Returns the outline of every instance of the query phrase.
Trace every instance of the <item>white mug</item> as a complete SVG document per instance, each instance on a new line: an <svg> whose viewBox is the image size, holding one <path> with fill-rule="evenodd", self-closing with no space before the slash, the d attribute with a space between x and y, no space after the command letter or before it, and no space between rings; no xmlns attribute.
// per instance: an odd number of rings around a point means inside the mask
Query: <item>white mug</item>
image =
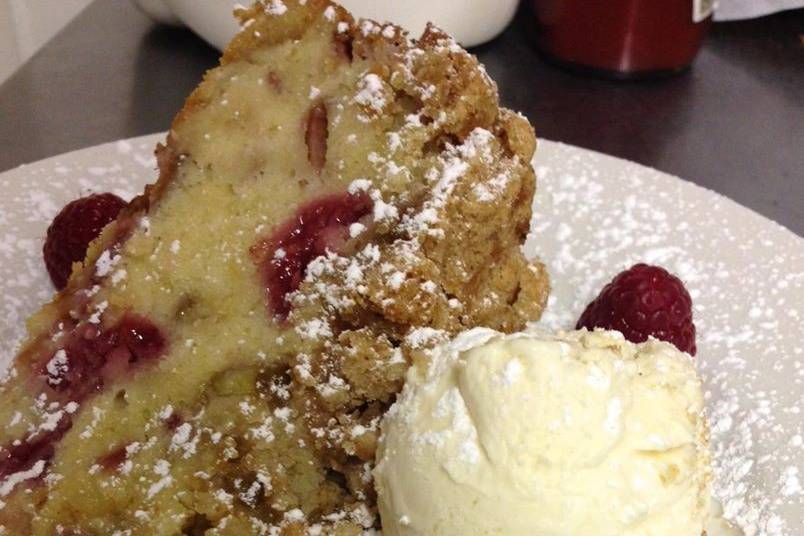
<svg viewBox="0 0 804 536"><path fill-rule="evenodd" d="M391 21L410 31L412 37L418 37L428 22L432 22L452 35L465 47L478 45L493 39L509 24L515 13L519 0L340 0L341 4L356 16L382 21ZM136 4L147 14L159 22L170 24L185 24L208 42L222 50L239 29L232 15L233 8L238 3L230 0L135 0Z"/></svg>

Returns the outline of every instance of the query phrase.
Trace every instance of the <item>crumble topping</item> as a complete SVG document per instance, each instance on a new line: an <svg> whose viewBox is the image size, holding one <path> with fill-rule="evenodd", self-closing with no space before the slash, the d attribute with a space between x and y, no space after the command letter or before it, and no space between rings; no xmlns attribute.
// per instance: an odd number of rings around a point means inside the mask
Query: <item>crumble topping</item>
<svg viewBox="0 0 804 536"><path fill-rule="evenodd" d="M432 332L445 336L478 323L513 330L540 314L548 288L543 266L523 259L520 246L527 229L534 178L528 162L535 143L528 122L498 107L496 89L473 59L437 30L430 29L417 49L397 28L363 21L353 28L344 12L318 0L309 0L317 16L284 28L282 18L302 16L296 2L274 0L241 13L241 24L249 27L193 96L171 130L167 146L160 150L161 181L147 216L132 215L130 234L117 245L105 234L90 254L86 270L92 279L78 300L63 298L71 313L48 333L46 375L60 379L66 371L55 354L80 325L104 332L128 309L151 316L166 332L167 356L152 368L117 377L111 369L100 387L71 411L72 430L59 440L55 456L46 459L24 494L10 493L4 510L18 513L29 497L45 497L35 480L47 472L49 491L33 519L0 514L0 524L25 523L66 531L98 519L109 523L108 532L139 534L158 524L179 532L213 528L221 534L371 533L377 525L371 474L380 418L400 387L406 370ZM372 202L370 215L347 226L336 246L307 265L286 324L269 316L248 250L285 219L299 202L325 188L365 192ZM317 70L297 85L270 45L242 62L254 47L275 39L298 43ZM66 410L48 406L59 398L49 391L21 411L10 437L18 437L30 422L62 422ZM98 508L63 524L63 513L78 490ZM3 395L27 397L13 377L32 373L19 359L4 383ZM286 98L269 119L258 114L263 103ZM305 115L318 106L316 130L305 137ZM140 509L122 514L114 506L133 501ZM290 252L278 247L272 258L289 258ZM480 188L488 192L482 203L471 194ZM333 44L340 34L349 39L348 47ZM199 218L198 210L209 210L215 217ZM488 182L503 173L509 181ZM130 146L123 153L142 158ZM110 526L124 518L129 526Z"/></svg>

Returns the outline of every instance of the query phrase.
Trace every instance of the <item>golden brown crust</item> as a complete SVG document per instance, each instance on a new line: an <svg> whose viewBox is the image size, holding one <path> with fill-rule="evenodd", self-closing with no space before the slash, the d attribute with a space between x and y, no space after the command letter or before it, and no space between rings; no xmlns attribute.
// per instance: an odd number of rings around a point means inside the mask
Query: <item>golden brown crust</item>
<svg viewBox="0 0 804 536"><path fill-rule="evenodd" d="M235 9L235 15L244 31L237 34L226 48L221 59L221 65L245 59L255 50L267 46L300 39L316 19L320 18L323 12L330 7L336 10L338 20L353 22L351 15L343 8L327 0L309 0L302 5L297 1L282 2L283 9L277 9L263 2L255 2L250 8Z"/></svg>

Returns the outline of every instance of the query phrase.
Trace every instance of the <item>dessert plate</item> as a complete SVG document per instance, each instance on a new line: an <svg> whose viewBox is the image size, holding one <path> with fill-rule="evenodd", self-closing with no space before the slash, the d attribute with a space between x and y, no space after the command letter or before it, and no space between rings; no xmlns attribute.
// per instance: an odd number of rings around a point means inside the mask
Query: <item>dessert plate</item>
<svg viewBox="0 0 804 536"><path fill-rule="evenodd" d="M560 143L541 141L534 164L539 178L531 236L525 245L526 253L543 257L552 275L553 292L541 325L555 329L571 329L583 308L615 274L639 261L662 265L683 278L693 297L698 335L698 362L705 381L716 475L715 492L727 516L741 526L747 535L791 535L801 531L804 521L804 497L799 474L804 458L801 413L804 383L804 240L781 226L711 191L640 165ZM53 294L41 257L42 238L51 219L67 201L93 191L111 191L128 200L156 177L153 150L162 133L102 145L50 158L0 174L0 368L6 367L24 335L24 320Z"/></svg>

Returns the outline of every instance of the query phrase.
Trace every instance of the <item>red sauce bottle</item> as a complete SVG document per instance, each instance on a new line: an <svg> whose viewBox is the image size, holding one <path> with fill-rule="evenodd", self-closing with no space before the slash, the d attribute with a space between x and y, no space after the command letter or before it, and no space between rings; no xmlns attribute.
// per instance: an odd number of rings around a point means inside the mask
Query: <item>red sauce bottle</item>
<svg viewBox="0 0 804 536"><path fill-rule="evenodd" d="M563 65L621 78L654 76L678 72L689 66L698 52L711 23L713 0L532 0L539 27L539 43L542 50L549 58Z"/></svg>

